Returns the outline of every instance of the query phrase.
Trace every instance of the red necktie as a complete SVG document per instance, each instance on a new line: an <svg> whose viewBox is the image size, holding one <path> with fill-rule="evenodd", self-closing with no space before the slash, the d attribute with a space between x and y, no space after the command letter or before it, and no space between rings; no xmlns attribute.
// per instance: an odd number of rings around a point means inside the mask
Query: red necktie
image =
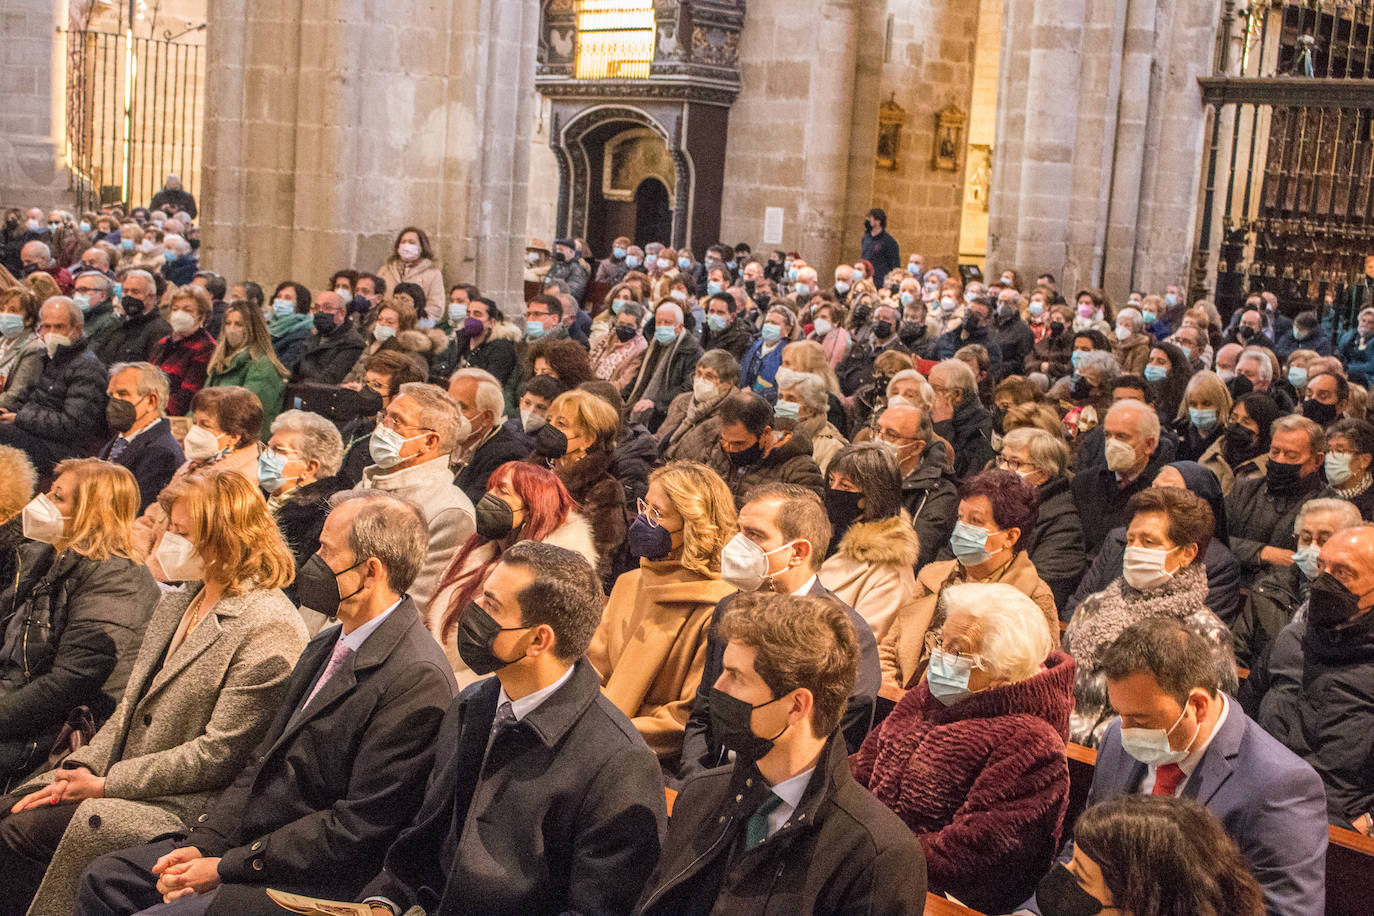
<svg viewBox="0 0 1374 916"><path fill-rule="evenodd" d="M1174 796L1179 785L1183 781L1185 774L1178 765L1170 763L1157 767L1155 775L1155 780L1152 790L1152 795L1161 795Z"/></svg>

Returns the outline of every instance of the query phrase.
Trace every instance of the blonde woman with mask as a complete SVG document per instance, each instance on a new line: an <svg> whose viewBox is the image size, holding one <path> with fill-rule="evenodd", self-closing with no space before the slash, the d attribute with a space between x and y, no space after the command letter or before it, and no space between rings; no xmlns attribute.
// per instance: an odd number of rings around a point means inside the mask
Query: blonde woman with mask
<svg viewBox="0 0 1374 916"><path fill-rule="evenodd" d="M95 459L72 459L58 463L50 490L34 498L21 512L23 534L30 542L20 549L13 581L7 583L4 631L0 635L0 779L8 787L44 763L70 713L84 705L97 727L109 717L122 695L131 663L160 592L147 569L133 559L131 532L140 497L136 481L127 469Z"/></svg>
<svg viewBox="0 0 1374 916"><path fill-rule="evenodd" d="M235 472L207 471L172 485L159 497L171 522L155 551L163 568L185 588L166 592L154 611L119 706L89 744L70 755L61 765L0 800L0 893L13 902L33 898L31 912L73 912L78 881L84 868L97 856L173 832L184 832L241 770L285 700L289 676L308 638L300 615L281 590L294 576L293 560L259 489ZM52 857L45 871L38 865Z"/></svg>

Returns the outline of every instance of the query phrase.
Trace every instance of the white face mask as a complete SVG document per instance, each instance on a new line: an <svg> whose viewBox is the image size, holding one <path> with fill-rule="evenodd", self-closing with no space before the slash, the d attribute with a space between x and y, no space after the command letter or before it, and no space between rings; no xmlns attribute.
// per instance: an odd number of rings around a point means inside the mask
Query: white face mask
<svg viewBox="0 0 1374 916"><path fill-rule="evenodd" d="M743 591L755 591L770 577L768 557L792 546L792 541L770 551L766 551L740 531L722 548L721 575L723 579Z"/></svg>
<svg viewBox="0 0 1374 916"><path fill-rule="evenodd" d="M1136 462L1136 454L1134 449L1125 442L1115 439L1110 439L1105 443L1104 452L1107 466L1112 472L1120 473L1130 468Z"/></svg>
<svg viewBox="0 0 1374 916"><path fill-rule="evenodd" d="M54 356L59 347L70 346L72 342L70 338L64 335L53 333L48 333L43 338L47 353L50 358Z"/></svg>
<svg viewBox="0 0 1374 916"><path fill-rule="evenodd" d="M1158 767L1170 764L1178 764L1187 758L1192 745L1196 740L1200 727L1196 728L1187 748L1175 751L1169 743L1169 735L1186 717L1187 705L1170 729L1121 728L1121 740L1123 749L1133 757L1148 766Z"/></svg>
<svg viewBox="0 0 1374 916"><path fill-rule="evenodd" d="M1118 340L1124 341L1130 337L1132 332L1126 327L1122 325L1118 325L1115 330L1115 334Z"/></svg>
<svg viewBox="0 0 1374 916"><path fill-rule="evenodd" d="M776 384L779 391L790 388L806 378L807 373L800 372L786 367L781 367L776 371L775 378Z"/></svg>
<svg viewBox="0 0 1374 916"><path fill-rule="evenodd" d="M385 326L378 324L373 327L372 335L376 341L383 342L396 336L396 329L389 326Z"/></svg>
<svg viewBox="0 0 1374 916"><path fill-rule="evenodd" d="M1166 570L1166 560L1170 551L1134 546L1126 546L1123 559L1123 577L1130 586L1139 590L1146 590L1158 587L1171 580L1176 573Z"/></svg>
<svg viewBox="0 0 1374 916"><path fill-rule="evenodd" d="M187 458L196 461L203 461L209 459L220 451L219 437L204 427L194 425L183 440L183 450Z"/></svg>
<svg viewBox="0 0 1374 916"><path fill-rule="evenodd" d="M693 381L693 399L699 403L705 403L715 396L718 387L713 383L705 379L698 378Z"/></svg>
<svg viewBox="0 0 1374 916"><path fill-rule="evenodd" d="M168 581L194 581L203 580L205 571L204 564L196 549L188 539L168 530L163 534L155 555Z"/></svg>
<svg viewBox="0 0 1374 916"><path fill-rule="evenodd" d="M530 410L522 409L520 412L523 430L528 433L533 433L546 424L547 420L545 416L540 415Z"/></svg>
<svg viewBox="0 0 1374 916"><path fill-rule="evenodd" d="M405 261L413 261L419 258L421 250L419 245L411 242L404 242L399 245L397 249L398 256Z"/></svg>
<svg viewBox="0 0 1374 916"><path fill-rule="evenodd" d="M22 533L25 538L51 544L64 534L66 518L46 494L41 493L24 507L22 514Z"/></svg>

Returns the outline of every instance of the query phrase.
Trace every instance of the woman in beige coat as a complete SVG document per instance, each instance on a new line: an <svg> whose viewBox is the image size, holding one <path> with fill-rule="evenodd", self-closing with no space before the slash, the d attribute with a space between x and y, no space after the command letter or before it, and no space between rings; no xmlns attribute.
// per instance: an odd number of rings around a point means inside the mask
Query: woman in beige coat
<svg viewBox="0 0 1374 916"><path fill-rule="evenodd" d="M101 854L143 842L163 833L185 831L238 774L279 709L291 671L308 638L300 615L279 588L291 581L295 565L258 488L236 472L208 471L172 485L161 497L171 523L156 549L164 569L187 584L183 590L167 591L152 615L120 705L90 743L67 757L57 770L44 773L7 798L0 835L0 866L9 895L27 880L26 893L36 892L30 913L72 913L79 879L86 866ZM40 850L54 817L69 819L57 845ZM47 857L52 857L45 874L30 863Z"/></svg>
<svg viewBox="0 0 1374 916"><path fill-rule="evenodd" d="M833 526L832 544L837 545L835 553L825 560L819 572L820 582L857 611L869 624L877 641L882 641L899 610L911 602L918 588L913 570L920 553L919 539L901 502L900 478L896 462L884 446L871 442L847 446L834 457L827 474L826 509Z"/></svg>
<svg viewBox="0 0 1374 916"><path fill-rule="evenodd" d="M648 492L628 536L629 551L640 559L640 567L619 576L586 656L600 673L605 696L630 718L667 772L676 772L685 725L704 670L706 632L717 602L737 589L720 578L720 553L738 528L733 496L719 476L705 466L694 462L671 462L650 474Z"/></svg>
<svg viewBox="0 0 1374 916"><path fill-rule="evenodd" d="M410 226L401 230L394 243L392 255L378 269L377 274L386 284L386 294L391 295L399 283L413 283L420 287L425 296L426 304L445 303L448 299L440 265L436 260L427 234L421 228Z"/></svg>
<svg viewBox="0 0 1374 916"><path fill-rule="evenodd" d="M900 609L878 648L882 675L882 694L898 701L924 669L926 635L943 624L939 600L944 589L953 584L1002 582L1027 594L1041 610L1053 643L1059 640L1059 622L1052 590L1040 577L1023 546L1037 519L1037 492L1012 471L990 470L971 478L962 489L956 527L949 540L956 559L930 563L918 571L913 599Z"/></svg>

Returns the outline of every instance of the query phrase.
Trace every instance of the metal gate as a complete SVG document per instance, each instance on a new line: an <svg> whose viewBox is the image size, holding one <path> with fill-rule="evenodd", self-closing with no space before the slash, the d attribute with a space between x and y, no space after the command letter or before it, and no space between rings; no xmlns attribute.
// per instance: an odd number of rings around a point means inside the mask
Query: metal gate
<svg viewBox="0 0 1374 916"><path fill-rule="evenodd" d="M1204 103L1212 106L1197 247L1192 274L1195 295L1213 288L1218 309L1227 317L1253 291L1274 291L1286 311L1337 305L1342 313L1364 271L1364 254L1374 254L1374 28L1374 0L1252 0L1248 5L1226 0L1219 35L1217 75L1200 80Z"/></svg>
<svg viewBox="0 0 1374 916"><path fill-rule="evenodd" d="M80 210L95 210L104 205L144 206L159 189L168 173L178 173L186 190L199 197L203 108L201 101L205 72L204 47L195 43L91 30L66 31L66 142L72 189Z"/></svg>

